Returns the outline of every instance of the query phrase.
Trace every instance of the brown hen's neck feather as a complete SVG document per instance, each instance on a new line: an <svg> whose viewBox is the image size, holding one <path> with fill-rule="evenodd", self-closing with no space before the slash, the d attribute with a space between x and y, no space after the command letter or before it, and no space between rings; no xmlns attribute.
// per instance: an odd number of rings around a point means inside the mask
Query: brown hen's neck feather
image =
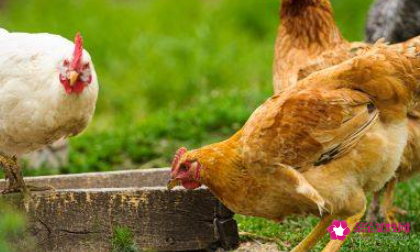
<svg viewBox="0 0 420 252"><path fill-rule="evenodd" d="M288 38L295 48L310 48L315 43L326 48L345 42L335 22L332 6L328 0L283 0L280 12L281 23L280 28L280 39L284 40Z"/></svg>
<svg viewBox="0 0 420 252"><path fill-rule="evenodd" d="M201 174L201 183L207 186L214 193L219 197L223 197L223 191L229 191L229 189L234 190L235 184L229 182L229 180L236 177L238 172L242 171L242 163L240 137L241 131L225 141L209 145L195 150L189 151L186 155L187 160L196 160L202 165Z"/></svg>

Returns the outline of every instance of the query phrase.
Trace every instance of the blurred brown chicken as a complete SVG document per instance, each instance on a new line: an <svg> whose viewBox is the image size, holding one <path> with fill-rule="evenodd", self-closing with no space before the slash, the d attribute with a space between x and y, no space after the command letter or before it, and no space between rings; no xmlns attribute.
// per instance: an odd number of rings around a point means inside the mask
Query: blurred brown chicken
<svg viewBox="0 0 420 252"><path fill-rule="evenodd" d="M284 89L295 84L299 80L313 72L337 64L362 52L369 45L357 42L353 43L347 42L342 36L335 22L332 6L328 0L283 0L281 5L280 14L281 23L278 29L278 33L275 46L274 68L274 87L275 93L279 93Z"/></svg>
<svg viewBox="0 0 420 252"><path fill-rule="evenodd" d="M407 111L412 104L420 98L420 59L414 57L414 50L410 50L404 55L383 46L378 46L362 55L336 66L315 73L282 92L270 98L255 111L243 128L228 140L190 151L182 147L176 154L172 165L171 180L168 184L169 189L180 183L187 189L194 189L204 184L229 208L236 213L262 217L273 220L280 220L284 217L293 214L311 214L323 217L320 222L306 239L301 242L293 251L308 251L324 235L334 219L346 218L350 231L364 214L366 207L366 194L370 191L380 189L394 174L400 162L403 151L407 141ZM345 240L331 240L325 248L325 252L338 251Z"/></svg>
<svg viewBox="0 0 420 252"><path fill-rule="evenodd" d="M280 13L281 23L276 41L274 63L274 87L275 93L279 93L286 88L293 85L299 80L308 76L313 72L335 65L360 54L365 50L369 49L372 45L367 43L359 42L350 43L343 38L335 22L332 7L329 0L283 0ZM395 214L405 212L393 206L393 201L395 186L398 179L408 178L420 171L420 113L418 108L413 108L408 112L409 124L409 137L403 160L395 178L386 186L384 198L381 207L381 212L387 222L392 223L398 223ZM406 42L390 46L401 52L420 44L420 36ZM375 193L370 212L374 212L379 201L379 193ZM377 218L374 214L370 214L370 222Z"/></svg>
<svg viewBox="0 0 420 252"><path fill-rule="evenodd" d="M404 51L406 46L410 47L413 44L420 44L420 38L410 39L416 36L420 35L420 24L418 20L420 17L420 1L404 0L377 0L371 7L366 27L366 36L368 42L375 42L377 39L384 38L386 42L395 43L399 43L411 39L408 43L400 44L400 50ZM400 167L397 172L396 177L387 184L384 189L374 194L369 210L368 217L368 222L376 222L378 207L382 216L385 216L386 221L392 223L398 223L395 213L406 214L406 212L393 205L393 201L395 189L397 182L409 179L420 172L420 107L408 112L409 124L409 138ZM380 205L380 195L384 193L384 197Z"/></svg>

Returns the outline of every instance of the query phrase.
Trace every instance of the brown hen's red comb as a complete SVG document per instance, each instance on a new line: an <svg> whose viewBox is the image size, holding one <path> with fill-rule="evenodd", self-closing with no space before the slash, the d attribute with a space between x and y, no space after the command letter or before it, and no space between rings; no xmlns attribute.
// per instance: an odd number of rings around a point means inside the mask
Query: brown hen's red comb
<svg viewBox="0 0 420 252"><path fill-rule="evenodd" d="M171 168L171 171L174 171L178 165L179 161L183 155L187 152L187 149L185 147L181 147L176 153L173 160Z"/></svg>
<svg viewBox="0 0 420 252"><path fill-rule="evenodd" d="M71 65L71 66L73 69L80 65L81 57L82 59L83 47L83 41L80 32L77 32L77 33L74 40L75 46L73 54L73 59Z"/></svg>

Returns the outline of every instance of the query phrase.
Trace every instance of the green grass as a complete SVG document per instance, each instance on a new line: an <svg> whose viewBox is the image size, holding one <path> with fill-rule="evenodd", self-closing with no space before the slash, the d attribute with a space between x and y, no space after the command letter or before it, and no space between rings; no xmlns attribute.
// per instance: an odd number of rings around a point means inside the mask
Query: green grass
<svg viewBox="0 0 420 252"><path fill-rule="evenodd" d="M112 252L140 252L136 245L134 241L134 236L130 230L128 228L124 227L116 227L114 230L112 241Z"/></svg>
<svg viewBox="0 0 420 252"><path fill-rule="evenodd" d="M19 249L33 249L32 245L31 240L27 238L24 234L25 226L25 220L24 216L20 212L13 209L7 205L0 201L0 252L13 252Z"/></svg>
<svg viewBox="0 0 420 252"><path fill-rule="evenodd" d="M119 227L115 227L113 234L112 241L112 252L156 252L153 250L148 249L146 250L140 249L138 245L135 243L134 239L134 235L131 230L127 227L123 226L117 226Z"/></svg>
<svg viewBox="0 0 420 252"><path fill-rule="evenodd" d="M93 57L100 80L101 88L96 115L88 130L80 137L72 139L71 164L59 172L79 172L95 170L108 170L118 168L135 168L140 164L166 166L170 158L179 145L193 147L228 136L240 126L261 101L268 97L271 91L271 58L277 20L277 1L256 2L252 1L206 1L184 0L177 1L161 0L131 1L95 0L79 1L57 0L36 0L32 1L14 0L7 3L0 16L0 21L5 28L17 31L42 32L48 31L72 38L79 29L85 38L85 45Z"/></svg>
<svg viewBox="0 0 420 252"><path fill-rule="evenodd" d="M41 32L57 33L71 39L77 31L81 31L85 40L85 46L93 57L101 87L97 111L92 123L83 135L71 139L70 164L55 171L44 168L38 171L26 171L26 174L68 173L168 166L175 150L182 145L192 148L225 138L240 128L255 108L271 94L271 69L274 39L278 20L279 0L140 0L8 0L0 12L1 26L12 31ZM398 191L397 204L411 212L401 220L408 221L414 226L410 234L411 238L407 244L388 242L382 244L366 241L351 241L346 244L344 251L415 251L419 246L420 240L416 234L420 228L418 222L420 184L414 180L408 184L401 184ZM292 218L279 225L260 219L237 216L241 230L276 239L284 250L288 250L299 242L317 222L316 218ZM333 0L337 22L346 38L353 41L363 39L364 19L371 0ZM128 244L123 238L121 244ZM329 241L327 236L323 242Z"/></svg>
<svg viewBox="0 0 420 252"><path fill-rule="evenodd" d="M398 252L417 251L420 246L420 225L418 216L420 212L420 182L418 177L413 179L408 183L399 183L395 204L403 209L408 210L408 214L399 218L399 222L409 222L410 226L409 234L404 234L409 236L409 240L402 240L392 239L403 234L392 233L381 233L375 234L378 238L356 234L352 234L346 242L341 251L344 252L351 252L355 251L360 252L382 251L387 252ZM279 224L259 218L245 217L237 214L236 218L239 224L240 230L248 234L242 238L245 240L250 239L258 239L263 241L276 242L281 250L289 251L308 235L311 230L320 220L314 217L292 217ZM317 246L314 251L320 251L330 240L328 233ZM366 237L371 237L369 241Z"/></svg>
<svg viewBox="0 0 420 252"><path fill-rule="evenodd" d="M85 46L93 57L100 81L101 89L96 113L92 123L83 135L72 139L70 165L54 172L66 173L159 166L167 166L175 150L182 145L192 148L229 136L243 124L254 109L271 94L271 70L273 47L278 19L279 1L235 0L224 1L170 0L87 0L83 1L75 0L8 0L0 13L0 23L7 29L15 31L58 33L72 40L76 31L81 31L85 40ZM334 0L338 22L346 37L351 40L363 39L364 16L370 1L342 1ZM52 172L44 168L41 173ZM25 174L36 174L41 172L29 172Z"/></svg>

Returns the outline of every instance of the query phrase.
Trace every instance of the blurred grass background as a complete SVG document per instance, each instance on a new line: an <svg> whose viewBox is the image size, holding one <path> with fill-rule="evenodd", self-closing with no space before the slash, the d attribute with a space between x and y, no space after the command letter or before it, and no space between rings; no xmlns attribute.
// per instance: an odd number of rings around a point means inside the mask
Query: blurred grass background
<svg viewBox="0 0 420 252"><path fill-rule="evenodd" d="M271 79L273 47L278 23L279 0L39 0L5 0L0 9L0 22L2 27L12 31L56 33L71 39L78 30L83 34L86 48L92 56L99 76L101 88L96 114L87 131L80 136L71 139L70 164L57 170L46 169L25 171L26 175L30 174L67 173L153 167L167 167L176 149L181 146L193 148L225 138L240 128L254 109L272 93ZM318 221L314 218L292 218L280 225L256 218L237 216L241 230L267 237L278 238L281 249L288 250L299 242ZM365 19L371 0L332 0L337 22L345 37L351 41L363 40ZM415 181L410 184L399 184L398 204L411 211L403 220L413 225L413 231L418 231L417 216L420 208L419 183ZM393 242L348 242L344 251L413 251L420 246L420 240L414 233L409 243ZM4 229L0 219L0 233Z"/></svg>
<svg viewBox="0 0 420 252"><path fill-rule="evenodd" d="M32 238L25 234L26 228L26 219L22 212L9 206L4 203L0 201L0 252L30 251L34 251L35 242Z"/></svg>
<svg viewBox="0 0 420 252"><path fill-rule="evenodd" d="M1 26L11 31L46 32L59 34L70 39L80 30L84 37L85 47L92 55L100 82L100 94L96 113L92 123L84 134L71 140L70 164L56 172L44 168L40 173L53 172L68 173L144 167L164 167L168 165L173 154L179 146L195 147L224 138L240 128L254 109L272 93L271 79L273 47L278 21L279 0L260 1L254 0L56 0L5 0L0 15ZM344 1L334 0L333 4L336 12L337 21L346 38L353 40L363 40L364 19L371 0Z"/></svg>

